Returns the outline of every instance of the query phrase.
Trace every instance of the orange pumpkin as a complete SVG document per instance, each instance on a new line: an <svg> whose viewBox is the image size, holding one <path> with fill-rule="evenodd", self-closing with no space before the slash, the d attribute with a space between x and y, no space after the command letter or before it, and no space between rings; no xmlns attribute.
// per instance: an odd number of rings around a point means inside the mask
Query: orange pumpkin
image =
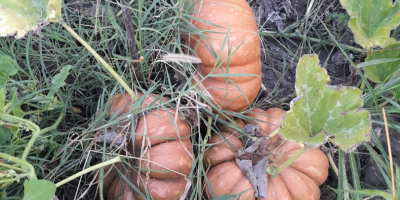
<svg viewBox="0 0 400 200"><path fill-rule="evenodd" d="M289 166L274 177L268 176L268 196L263 200L318 200L320 196L319 186L327 179L329 163L324 153L319 149L314 149L308 148L304 153ZM210 200L212 197L211 188L215 196L228 195L235 195L242 194L240 199L256 199L254 190L251 184L236 164L234 160L237 150L244 147L237 135L228 133L222 133L228 142L224 141L220 136L213 134L209 142L212 145L205 153L204 161L211 167L206 177L209 178L210 188L206 188L206 194ZM269 158L269 166L274 166L278 167L294 155L301 149L300 146L294 144L287 141L278 141L269 144L268 150L272 152ZM285 111L275 109L262 112L258 109L249 115L263 120L268 123L259 126L266 135L279 128L280 120ZM265 116L260 114L265 112L270 114L271 118Z"/></svg>
<svg viewBox="0 0 400 200"><path fill-rule="evenodd" d="M261 49L257 25L252 11L246 0L200 0L196 5L194 9L192 24L202 31L204 38L197 34L189 34L188 38L190 46L196 53L202 61L202 64L197 65L197 71L194 77L194 84L212 72L213 75L224 74L217 77L207 77L201 84L200 89L209 94L211 101L221 109L226 109L232 111L241 111L245 109L253 102L257 95L261 86ZM238 74L249 74L246 76L236 75ZM217 55L220 56L218 62L216 60Z"/></svg>
<svg viewBox="0 0 400 200"><path fill-rule="evenodd" d="M193 157L192 144L190 140L190 128L187 123L175 115L175 110L171 109L157 109L148 113L138 121L135 131L135 136L128 145L128 152L141 158L132 163L133 169L126 170L122 168L122 165L116 165L117 169L133 183L144 194L148 193L151 198L159 200L170 200L177 199L184 194L187 180L185 179L191 171ZM104 186L106 187L108 199L114 199L121 194L119 198L124 200L135 199L145 199L141 194L135 191L131 186L118 176L116 172L112 171L104 180ZM114 99L114 103L109 114L114 115L117 109L122 111L130 110L131 103L122 95L117 95ZM153 97L146 97L143 106L151 105L154 100Z"/></svg>

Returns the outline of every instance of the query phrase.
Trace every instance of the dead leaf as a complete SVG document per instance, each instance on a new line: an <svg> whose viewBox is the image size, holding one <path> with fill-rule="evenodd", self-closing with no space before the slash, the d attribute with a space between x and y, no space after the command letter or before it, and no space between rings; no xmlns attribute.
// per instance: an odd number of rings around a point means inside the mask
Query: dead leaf
<svg viewBox="0 0 400 200"><path fill-rule="evenodd" d="M236 163L251 183L255 191L255 196L258 198L267 198L268 180L268 176L265 170L268 165L268 158L271 153L267 149L268 143L264 137L261 137L244 150L240 150L236 155Z"/></svg>

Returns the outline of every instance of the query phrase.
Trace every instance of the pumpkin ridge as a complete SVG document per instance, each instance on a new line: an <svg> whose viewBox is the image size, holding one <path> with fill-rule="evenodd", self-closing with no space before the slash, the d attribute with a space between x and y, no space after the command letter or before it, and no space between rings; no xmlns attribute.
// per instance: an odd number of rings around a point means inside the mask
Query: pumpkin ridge
<svg viewBox="0 0 400 200"><path fill-rule="evenodd" d="M168 145L166 144L160 146L158 145L148 149L142 153L139 166L143 169L147 171L146 173L150 176L156 178L168 178L179 177L183 175L188 176L190 172L191 168L192 156L193 152L189 148L191 145L191 141L189 139L180 141L176 140L170 141ZM166 150L174 148L173 152L168 151ZM157 160L157 162L151 161L153 160Z"/></svg>
<svg viewBox="0 0 400 200"><path fill-rule="evenodd" d="M303 199L312 200L319 200L320 198L320 190L318 185L315 181L305 174L289 167L288 168L280 172L280 176L282 180L285 184L288 189L289 192L293 199L294 200L305 200ZM294 178L294 174L296 174L299 179L295 180L293 180ZM298 183L298 180L301 180L302 185Z"/></svg>
<svg viewBox="0 0 400 200"><path fill-rule="evenodd" d="M135 149L141 148L144 139L150 141L145 141L144 145L154 146L163 142L172 140L168 138L180 138L190 136L189 127L187 123L183 120L179 118L175 118L175 115L172 109L168 108L169 111L161 110L155 110L150 113L147 113L136 125L134 141L135 144L140 144L140 146L136 146ZM174 121L172 121L168 114L168 111L172 116ZM170 136L167 138L164 136Z"/></svg>

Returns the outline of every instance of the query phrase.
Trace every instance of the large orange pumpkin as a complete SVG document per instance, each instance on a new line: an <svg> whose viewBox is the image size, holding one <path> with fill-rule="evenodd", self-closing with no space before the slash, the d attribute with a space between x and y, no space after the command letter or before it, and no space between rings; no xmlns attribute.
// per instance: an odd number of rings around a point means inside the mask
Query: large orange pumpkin
<svg viewBox="0 0 400 200"><path fill-rule="evenodd" d="M232 111L241 111L245 109L253 102L257 95L261 86L261 49L257 25L252 11L246 0L198 0L194 10L192 24L201 31L203 35L197 34L189 34L188 38L190 46L196 53L202 61L202 64L197 65L197 71L192 82L197 82L202 78L212 73L213 75L226 74L218 77L207 77L201 84L200 89L209 94L211 101L221 109L226 109ZM219 58L218 62L216 62L217 55ZM248 74L247 76L238 74Z"/></svg>
<svg viewBox="0 0 400 200"><path fill-rule="evenodd" d="M319 186L327 179L329 164L326 155L319 149L314 149L308 148L304 153L289 166L274 177L268 176L268 196L264 200L318 200L320 197L320 191ZM215 196L228 195L241 195L240 200L256 199L254 190L251 184L236 164L234 160L237 150L244 147L238 135L229 133L222 133L228 142L223 140L219 135L213 134L209 142L212 146L205 152L205 161L210 167L207 177L209 180L210 188L206 188L206 194L210 200L212 198L211 188ZM268 148L272 153L269 158L269 166L274 166L278 167L294 155L301 149L300 146L294 144L287 141L281 141L277 140L268 144ZM259 127L267 134L277 129L284 111L275 109L262 112L259 108L248 115L264 120L266 123ZM272 118L266 117L264 113L269 113Z"/></svg>
<svg viewBox="0 0 400 200"><path fill-rule="evenodd" d="M107 199L114 199L119 196L119 199L127 200L132 199L144 199L145 194L149 194L151 198L159 200L168 200L179 199L184 193L187 182L185 178L188 176L191 170L193 157L192 144L190 140L190 128L187 123L175 115L175 110L171 109L156 109L146 114L138 121L135 131L135 136L128 145L128 152L132 155L140 158L132 163L133 169L123 169L121 163L115 166L133 184L138 187L142 194L136 191L115 172L117 171L111 171L109 175L104 178L104 186L107 191ZM114 97L114 104L110 112L112 115L118 110L122 111L129 110L132 105L128 98L123 95L118 95ZM146 97L143 106L154 105L154 97Z"/></svg>

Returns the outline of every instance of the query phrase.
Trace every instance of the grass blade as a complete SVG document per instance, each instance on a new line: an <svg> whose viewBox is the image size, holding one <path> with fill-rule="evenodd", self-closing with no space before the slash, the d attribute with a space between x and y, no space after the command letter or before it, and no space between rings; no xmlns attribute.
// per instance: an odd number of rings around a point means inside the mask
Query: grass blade
<svg viewBox="0 0 400 200"><path fill-rule="evenodd" d="M361 190L360 178L359 177L358 166L355 157L354 153L349 153L349 158L351 173L353 182L353 186L354 190ZM357 193L353 193L352 196L354 200L363 200L362 195L361 195Z"/></svg>

